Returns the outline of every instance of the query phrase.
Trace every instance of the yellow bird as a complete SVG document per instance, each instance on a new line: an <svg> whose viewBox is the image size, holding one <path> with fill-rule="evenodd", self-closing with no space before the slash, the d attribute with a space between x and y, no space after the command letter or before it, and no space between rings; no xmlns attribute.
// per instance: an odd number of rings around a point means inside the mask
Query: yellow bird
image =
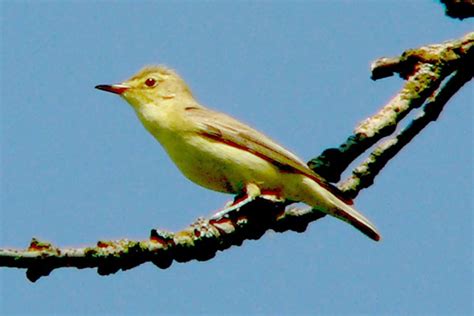
<svg viewBox="0 0 474 316"><path fill-rule="evenodd" d="M374 225L366 218L352 207L352 201L344 198L341 192L314 172L296 156L260 132L225 114L208 109L196 101L184 80L173 70L160 66L150 66L143 69L123 83L111 85L97 85L98 89L118 94L132 106L143 125L162 145L172 160L186 177L197 184L212 190L239 195L247 197L241 202L246 202L260 196L274 200L285 200L304 203L318 210L345 221L376 241L380 240L380 235ZM230 209L225 209L217 215L223 215ZM237 208L241 203L231 208Z"/></svg>

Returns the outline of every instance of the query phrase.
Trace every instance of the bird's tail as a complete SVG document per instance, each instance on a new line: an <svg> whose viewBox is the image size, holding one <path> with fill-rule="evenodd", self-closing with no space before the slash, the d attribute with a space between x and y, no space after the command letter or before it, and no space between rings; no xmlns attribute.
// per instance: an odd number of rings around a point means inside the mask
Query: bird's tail
<svg viewBox="0 0 474 316"><path fill-rule="evenodd" d="M335 195L340 191L334 187L326 188L319 185L314 182L311 185L313 189L313 193L317 193L317 200L310 204L317 209L348 223L375 241L380 241L381 236L374 224L373 224L363 215L356 210L350 205L351 201L345 201L337 196ZM322 205L320 201L324 201Z"/></svg>
<svg viewBox="0 0 474 316"><path fill-rule="evenodd" d="M333 202L334 207L329 210L329 214L350 224L373 240L378 241L381 239L381 236L374 224L373 224L362 214L349 205L338 199L335 196L333 201L331 198L331 202Z"/></svg>

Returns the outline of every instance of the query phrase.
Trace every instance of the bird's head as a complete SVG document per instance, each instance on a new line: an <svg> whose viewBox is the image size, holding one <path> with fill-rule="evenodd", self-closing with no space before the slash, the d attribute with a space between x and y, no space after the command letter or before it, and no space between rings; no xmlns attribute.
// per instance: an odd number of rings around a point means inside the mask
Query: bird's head
<svg viewBox="0 0 474 316"><path fill-rule="evenodd" d="M187 98L192 98L192 93L182 78L174 71L162 66L149 66L144 68L129 79L119 84L109 85L98 85L95 88L120 95L122 97L136 109L147 104L153 104L157 106L167 101L174 100L180 101Z"/></svg>

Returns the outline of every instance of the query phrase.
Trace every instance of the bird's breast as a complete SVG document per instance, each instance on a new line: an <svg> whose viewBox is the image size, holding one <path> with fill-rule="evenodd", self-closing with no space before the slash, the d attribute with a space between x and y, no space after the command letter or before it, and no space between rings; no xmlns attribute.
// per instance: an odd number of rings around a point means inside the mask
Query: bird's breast
<svg viewBox="0 0 474 316"><path fill-rule="evenodd" d="M192 181L204 187L217 191L236 194L241 192L247 183L251 182L264 187L278 187L278 184L281 180L277 168L267 161L243 149L234 147L216 140L210 139L196 133L189 132L182 135L171 134L169 135L161 135L158 139L172 160L186 177Z"/></svg>

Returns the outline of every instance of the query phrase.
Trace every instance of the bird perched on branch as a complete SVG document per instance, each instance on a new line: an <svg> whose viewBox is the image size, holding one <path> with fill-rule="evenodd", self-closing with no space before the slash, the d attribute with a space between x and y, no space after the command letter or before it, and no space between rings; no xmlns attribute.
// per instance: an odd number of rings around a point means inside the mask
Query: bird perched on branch
<svg viewBox="0 0 474 316"><path fill-rule="evenodd" d="M366 218L352 207L352 202L343 196L341 192L314 172L296 156L260 132L227 115L207 108L196 101L184 80L174 71L162 66L151 66L143 69L129 79L120 84L95 86L98 89L118 94L132 106L143 125L162 145L172 160L186 177L197 184L212 190L235 194L243 198L230 207L218 213L217 216L223 216L228 212L259 196L276 201L287 201L302 202L322 212L329 214L350 224L374 240L380 240L380 235L374 225Z"/></svg>

